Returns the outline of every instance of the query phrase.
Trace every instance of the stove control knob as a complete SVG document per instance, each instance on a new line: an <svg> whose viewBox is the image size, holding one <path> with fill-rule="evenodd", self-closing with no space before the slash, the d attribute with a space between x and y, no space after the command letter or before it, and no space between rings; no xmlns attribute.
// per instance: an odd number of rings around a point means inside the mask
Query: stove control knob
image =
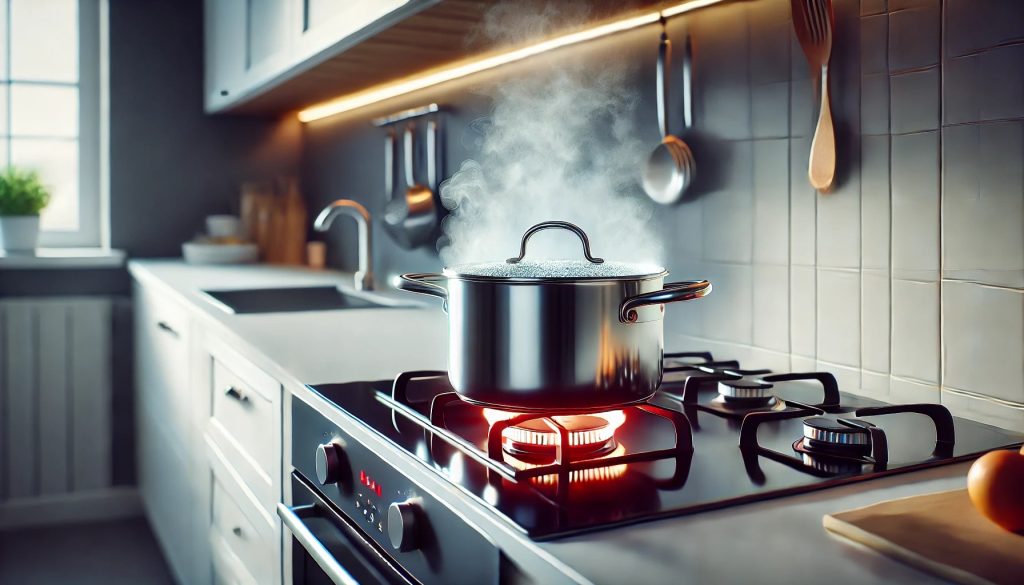
<svg viewBox="0 0 1024 585"><path fill-rule="evenodd" d="M334 442L319 445L316 450L315 461L316 475L319 482L323 485L331 484L339 482L342 478L342 474L345 468L345 457L343 447L339 444Z"/></svg>
<svg viewBox="0 0 1024 585"><path fill-rule="evenodd" d="M420 505L411 500L391 503L388 510L387 525L387 530L390 541L394 549L403 552L415 550L418 545L418 517L421 513Z"/></svg>

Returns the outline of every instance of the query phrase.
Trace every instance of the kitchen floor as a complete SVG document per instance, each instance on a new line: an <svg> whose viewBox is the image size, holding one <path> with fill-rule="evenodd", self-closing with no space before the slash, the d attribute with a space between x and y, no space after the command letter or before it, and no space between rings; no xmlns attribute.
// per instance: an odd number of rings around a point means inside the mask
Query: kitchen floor
<svg viewBox="0 0 1024 585"><path fill-rule="evenodd" d="M152 532L143 518L116 521L13 530L0 532L0 585L62 583L79 585L104 584L173 584L173 579Z"/></svg>

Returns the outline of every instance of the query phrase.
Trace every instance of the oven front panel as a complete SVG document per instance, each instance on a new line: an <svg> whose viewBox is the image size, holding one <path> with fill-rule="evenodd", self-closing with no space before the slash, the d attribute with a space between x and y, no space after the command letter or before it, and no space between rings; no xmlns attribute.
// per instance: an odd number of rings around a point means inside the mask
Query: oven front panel
<svg viewBox="0 0 1024 585"><path fill-rule="evenodd" d="M356 441L352 437L300 399L292 398L292 464L295 470L345 517L380 554L385 555L422 583L498 583L500 570L500 553L494 543L460 514L428 493L376 453ZM319 477L329 476L329 482L321 484L318 477L318 458L321 467ZM389 525L389 508L396 503L396 509L392 511Z"/></svg>

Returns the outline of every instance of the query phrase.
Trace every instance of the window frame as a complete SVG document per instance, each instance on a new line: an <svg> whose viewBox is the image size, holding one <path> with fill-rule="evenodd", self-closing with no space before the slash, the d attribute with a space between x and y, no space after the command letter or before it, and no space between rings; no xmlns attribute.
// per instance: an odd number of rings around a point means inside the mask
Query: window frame
<svg viewBox="0 0 1024 585"><path fill-rule="evenodd" d="M107 0L77 0L78 50L78 195L78 230L39 230L39 246L51 248L96 247L109 247L109 214L107 198L108 173L107 136L108 105L107 94ZM10 34L11 0L2 3L6 11L7 59L10 59ZM25 80L8 79L4 83L9 98L12 85ZM9 151L5 165L11 162Z"/></svg>

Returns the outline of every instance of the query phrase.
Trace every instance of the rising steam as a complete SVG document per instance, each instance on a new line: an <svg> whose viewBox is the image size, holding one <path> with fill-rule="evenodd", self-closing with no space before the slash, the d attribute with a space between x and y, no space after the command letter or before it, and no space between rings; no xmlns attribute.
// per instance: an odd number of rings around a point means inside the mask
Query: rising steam
<svg viewBox="0 0 1024 585"><path fill-rule="evenodd" d="M637 177L651 145L640 140L633 123L638 95L629 86L629 74L625 66L555 54L536 60L529 77L510 79L489 90L494 100L492 115L479 125L481 136L478 158L465 161L459 170L440 187L442 202L451 212L443 224L442 259L446 265L496 261L516 254L522 234L530 225L553 219L570 221L582 227L590 237L595 255L611 260L648 263L661 261L662 249L648 225L652 207L639 189ZM484 34L494 35L499 28L505 40L535 34L559 18L583 18L577 4L558 2L539 7L513 3L500 4L485 21ZM571 234L550 235L549 231L531 240L528 254L532 258L580 258L580 245Z"/></svg>

